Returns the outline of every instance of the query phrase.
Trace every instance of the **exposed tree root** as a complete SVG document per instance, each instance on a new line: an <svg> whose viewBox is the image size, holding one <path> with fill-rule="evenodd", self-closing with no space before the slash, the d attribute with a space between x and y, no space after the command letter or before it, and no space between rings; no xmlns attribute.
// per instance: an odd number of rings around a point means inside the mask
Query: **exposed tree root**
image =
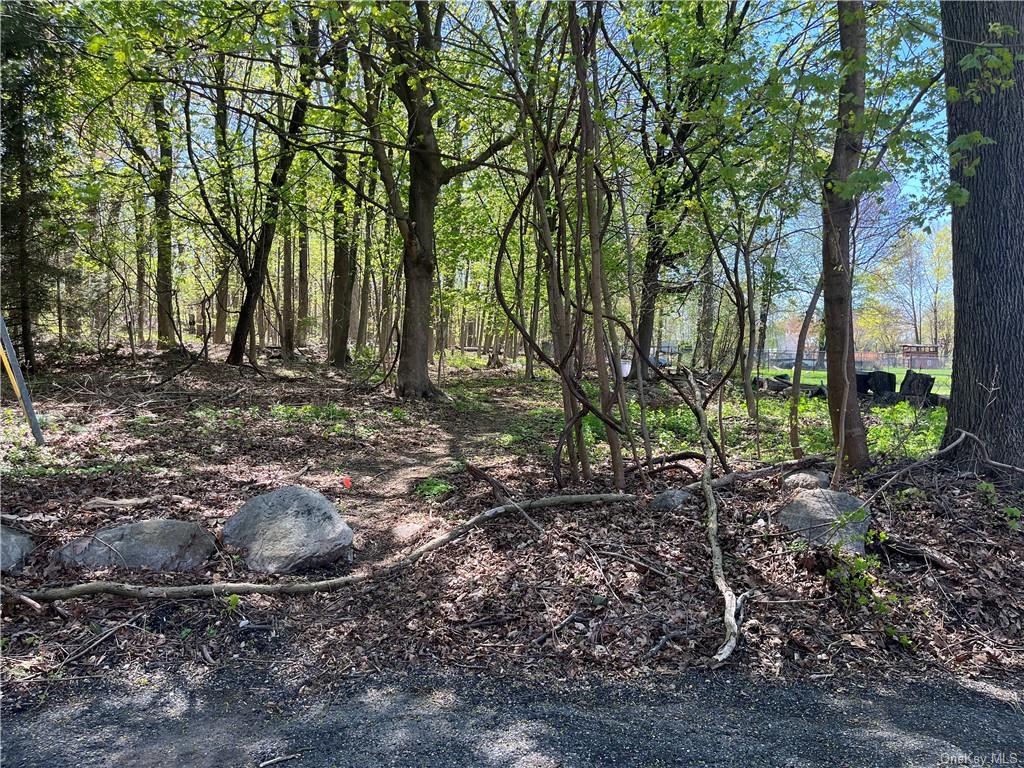
<svg viewBox="0 0 1024 768"><path fill-rule="evenodd" d="M390 565L370 571L321 580L266 584L246 582L229 582L198 584L157 586L105 581L92 581L64 587L56 587L20 592L5 587L4 592L24 602L31 601L42 603L103 594L139 599L158 599L208 597L233 594L266 594L289 595L328 592L390 574L412 565L425 555L461 537L473 529L488 521L510 512L549 507L616 502L632 502L638 499L637 495L610 493L554 496L518 503L505 504L486 510L417 548Z"/></svg>

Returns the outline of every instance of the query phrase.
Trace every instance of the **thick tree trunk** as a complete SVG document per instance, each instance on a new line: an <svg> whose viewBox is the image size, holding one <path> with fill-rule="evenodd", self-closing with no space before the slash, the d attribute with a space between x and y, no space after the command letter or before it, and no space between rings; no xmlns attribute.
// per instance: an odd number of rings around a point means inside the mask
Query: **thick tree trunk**
<svg viewBox="0 0 1024 768"><path fill-rule="evenodd" d="M437 199L442 185L440 155L432 129L426 134L421 133L419 145L410 155L409 212L411 222L404 237L403 268L405 279L405 299L403 312L401 348L397 372L396 391L400 397L432 397L435 393L428 371L432 296L436 263L434 251L434 233Z"/></svg>
<svg viewBox="0 0 1024 768"><path fill-rule="evenodd" d="M954 338L952 385L945 443L953 442L961 429L977 434L994 460L1015 465L1024 465L1024 214L1024 62L1019 58L1019 43L1024 30L1024 2L943 2L941 6L947 88L956 88L963 97L947 104L949 141L976 130L994 142L964 160L980 159L977 173L966 173L967 162L954 162L950 177L970 194L965 206L953 206L951 227L953 262ZM966 95L979 70L962 70L959 62L984 42L1009 45L1011 54L1018 53L1012 75L1014 87L994 93L982 92L978 102ZM991 23L1013 26L1018 35L998 41L990 33Z"/></svg>
<svg viewBox="0 0 1024 768"><path fill-rule="evenodd" d="M648 244L641 281L641 294L638 316L637 339L639 353L635 354L631 371L632 377L642 376L646 379L651 375L647 370L647 357L652 357L656 350L651 350L654 339L655 317L660 285L660 269L667 249L658 212L662 205L662 193L659 186L654 205L647 215L646 224L648 235Z"/></svg>
<svg viewBox="0 0 1024 768"><path fill-rule="evenodd" d="M864 131L865 76L861 64L866 56L866 26L863 3L859 0L837 2L842 63L849 68L839 88L838 124L832 158L824 179L823 210L823 290L825 301L825 328L828 400L833 435L837 448L841 445L843 462L847 469L862 469L869 463L865 431L858 403L855 376L850 247L852 216L856 201L840 194L838 187L860 166Z"/></svg>
<svg viewBox="0 0 1024 768"><path fill-rule="evenodd" d="M170 199L173 176L173 157L169 117L162 93L156 93L151 100L159 151L159 167L154 192L154 225L157 249L157 266L156 287L158 320L157 325L158 346L162 348L173 346L175 342L175 326L173 316L173 262Z"/></svg>

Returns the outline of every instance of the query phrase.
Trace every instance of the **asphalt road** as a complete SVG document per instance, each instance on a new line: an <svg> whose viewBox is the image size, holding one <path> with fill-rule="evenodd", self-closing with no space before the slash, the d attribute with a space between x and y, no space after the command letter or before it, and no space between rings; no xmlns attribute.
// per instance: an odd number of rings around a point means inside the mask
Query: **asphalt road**
<svg viewBox="0 0 1024 768"><path fill-rule="evenodd" d="M292 768L511 766L517 768L590 768L594 766L738 766L742 767L1024 765L1024 714L1005 700L1005 689L970 690L954 682L842 684L825 682L782 685L754 682L735 673L692 673L656 682L618 683L580 681L558 685L501 681L475 674L392 676L347 681L343 689L328 695L298 696L284 674L246 679L244 672L222 670L207 677L141 676L115 685L80 683L33 708L7 712L2 721L2 768L216 768L255 767L280 757L273 765Z"/></svg>

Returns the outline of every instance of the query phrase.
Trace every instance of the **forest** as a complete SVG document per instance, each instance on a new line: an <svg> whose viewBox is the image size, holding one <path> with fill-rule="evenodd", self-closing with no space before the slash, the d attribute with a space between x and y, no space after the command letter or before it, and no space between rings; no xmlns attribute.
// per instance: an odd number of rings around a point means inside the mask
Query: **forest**
<svg viewBox="0 0 1024 768"><path fill-rule="evenodd" d="M666 765L709 726L672 680L704 687L726 722L748 728L727 686L754 685L767 712L792 706L778 681L797 681L818 705L798 723L799 747L774 734L737 746L748 765L833 765L813 719L855 710L874 718L873 698L843 699L847 682L884 673L901 686L901 735L883 753L854 728L840 739L838 763L910 765L1018 753L1024 610L1024 4L1007 0L342 1L335 0L3 0L0 303L3 317L1 678L11 765ZM667 740L627 746L636 710L608 714L622 734L593 737L582 681L591 678L667 717ZM366 743L302 746L319 738L286 701L321 701L338 734L356 714L331 703L343 690L365 706L389 683ZM268 742L245 741L246 723L215 714L257 688ZM536 695L584 719L569 747L530 706ZM510 675L518 684L498 725L479 713L491 684ZM429 721L412 752L394 741L392 709ZM193 714L141 703L145 690L171 699L196 684ZM198 714L229 735L211 752L183 724ZM74 707L88 717L40 739L46 718ZM718 764L726 748L708 741L695 764ZM988 730L963 729L964 718L992 722ZM89 742L87 762L67 743Z"/></svg>

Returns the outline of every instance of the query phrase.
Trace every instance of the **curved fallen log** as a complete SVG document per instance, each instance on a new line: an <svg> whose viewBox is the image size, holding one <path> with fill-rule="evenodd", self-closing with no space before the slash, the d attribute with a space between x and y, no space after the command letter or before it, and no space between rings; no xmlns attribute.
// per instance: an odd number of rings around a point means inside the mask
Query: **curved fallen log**
<svg viewBox="0 0 1024 768"><path fill-rule="evenodd" d="M471 530L488 521L510 512L551 507L614 502L632 502L638 499L637 495L616 493L551 496L521 503L504 504L484 511L447 532L421 545L392 564L370 571L320 580L262 584L250 582L228 582L159 586L107 581L91 581L64 587L52 587L20 592L6 587L4 591L23 602L27 600L42 603L103 594L139 599L190 598L253 594L292 595L332 591L393 573L412 565L425 555L463 536Z"/></svg>

